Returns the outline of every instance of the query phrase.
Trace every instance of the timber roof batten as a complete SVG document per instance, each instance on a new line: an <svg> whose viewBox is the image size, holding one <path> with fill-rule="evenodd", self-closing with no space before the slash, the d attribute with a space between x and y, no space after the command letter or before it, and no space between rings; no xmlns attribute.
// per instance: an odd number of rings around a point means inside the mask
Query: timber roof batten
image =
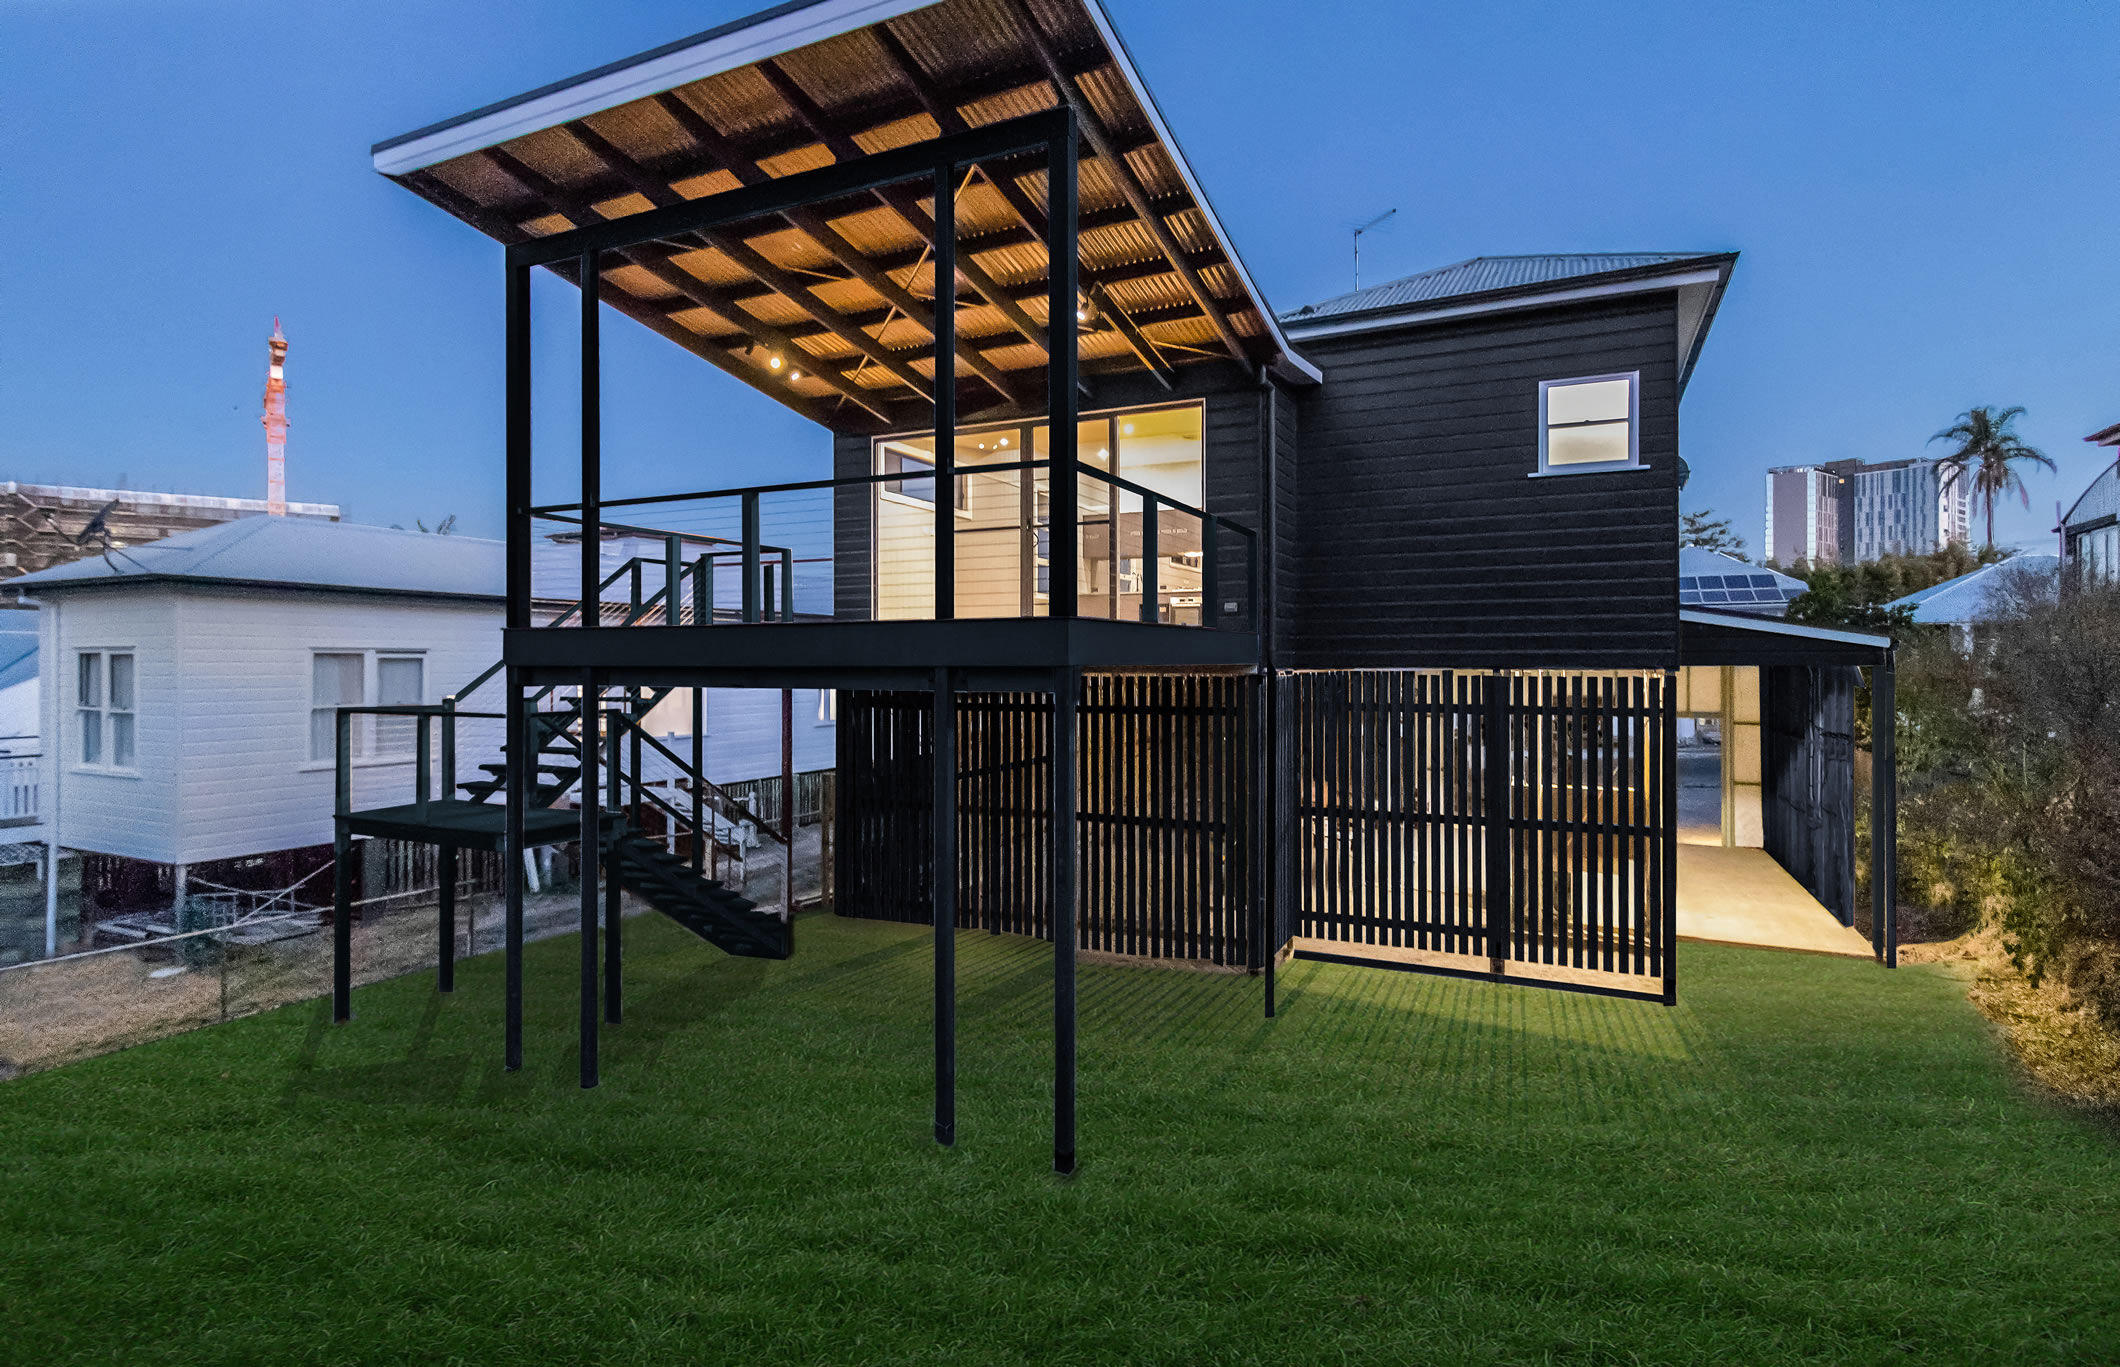
<svg viewBox="0 0 2120 1367"><path fill-rule="evenodd" d="M1317 373L1293 353L1232 249L1097 0L810 0L784 6L376 145L376 168L499 242L516 245L630 218L1066 107L1080 129L1078 352L1085 394L1102 374L1147 373L1167 389L1177 368L1213 360L1311 382ZM603 300L695 354L829 427L868 431L919 420L933 405L935 184L925 175L598 252ZM1039 405L1048 347L1043 155L1016 154L965 165L957 185L957 403L965 418L1021 413ZM550 263L572 280L580 259Z"/></svg>

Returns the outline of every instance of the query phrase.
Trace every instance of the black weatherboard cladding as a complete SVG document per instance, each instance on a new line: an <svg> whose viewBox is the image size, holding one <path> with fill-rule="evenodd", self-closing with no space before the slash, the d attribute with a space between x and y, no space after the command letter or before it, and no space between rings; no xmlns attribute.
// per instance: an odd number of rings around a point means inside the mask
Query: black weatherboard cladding
<svg viewBox="0 0 2120 1367"><path fill-rule="evenodd" d="M1331 669L1430 666L1671 667L1677 660L1678 405L1675 294L1659 293L1296 343L1326 379L1302 398L1293 607L1282 667ZM1539 381L1639 370L1640 457L1648 469L1537 478Z"/></svg>

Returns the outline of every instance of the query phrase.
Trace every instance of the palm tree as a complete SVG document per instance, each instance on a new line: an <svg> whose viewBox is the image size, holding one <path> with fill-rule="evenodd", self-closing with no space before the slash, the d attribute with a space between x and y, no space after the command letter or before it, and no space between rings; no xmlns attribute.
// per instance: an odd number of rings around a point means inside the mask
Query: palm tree
<svg viewBox="0 0 2120 1367"><path fill-rule="evenodd" d="M1994 548L1994 519L1996 498L2015 491L2028 509L2029 495L2014 465L2025 461L2054 471L2056 465L2047 455L2022 441L2012 426L2026 410L2021 405L1999 410L1980 405L1961 414L1955 423L1929 439L1953 443L1954 449L1940 461L1945 490L1961 482L1969 483L1974 496L1985 504L1987 549Z"/></svg>

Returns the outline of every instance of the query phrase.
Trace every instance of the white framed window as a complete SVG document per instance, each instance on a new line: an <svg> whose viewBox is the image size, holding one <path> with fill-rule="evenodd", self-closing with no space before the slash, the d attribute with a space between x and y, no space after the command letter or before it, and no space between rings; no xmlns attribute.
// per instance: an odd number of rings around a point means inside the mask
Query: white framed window
<svg viewBox="0 0 2120 1367"><path fill-rule="evenodd" d="M308 753L310 763L324 764L336 762L336 709L341 706L404 706L424 703L425 656L409 650L379 650L319 650L312 653L312 692ZM357 716L351 720L351 759L384 762L409 758L415 754L417 721L411 717Z"/></svg>
<svg viewBox="0 0 2120 1367"><path fill-rule="evenodd" d="M77 759L80 767L131 772L136 770L136 665L134 653L127 651L77 651L76 706L79 737Z"/></svg>
<svg viewBox="0 0 2120 1367"><path fill-rule="evenodd" d="M1568 474L1639 468L1639 373L1626 373L1539 382L1539 475Z"/></svg>
<svg viewBox="0 0 2120 1367"><path fill-rule="evenodd" d="M818 701L816 723L821 726L837 724L836 689L820 689L818 695Z"/></svg>

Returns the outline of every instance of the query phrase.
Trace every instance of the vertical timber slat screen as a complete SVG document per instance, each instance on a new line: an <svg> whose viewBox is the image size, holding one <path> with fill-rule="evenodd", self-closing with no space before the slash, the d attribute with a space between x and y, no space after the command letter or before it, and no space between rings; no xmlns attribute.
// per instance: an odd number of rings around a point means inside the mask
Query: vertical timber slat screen
<svg viewBox="0 0 2120 1367"><path fill-rule="evenodd" d="M1084 951L1242 966L1252 961L1255 920L1251 807L1261 773L1249 741L1262 687L1255 677L1208 675L1093 675L1084 679L1078 783L1079 945ZM1051 695L972 693L959 699L959 927L1050 939L1048 811ZM839 734L843 800L839 911L850 916L927 923L932 915L928 706L926 694L846 691L840 695Z"/></svg>
<svg viewBox="0 0 2120 1367"><path fill-rule="evenodd" d="M1668 972L1668 881L1662 876L1677 832L1663 785L1675 735L1667 677L1661 673L1367 671L1296 674L1292 683L1300 947L1304 952L1650 995Z"/></svg>

